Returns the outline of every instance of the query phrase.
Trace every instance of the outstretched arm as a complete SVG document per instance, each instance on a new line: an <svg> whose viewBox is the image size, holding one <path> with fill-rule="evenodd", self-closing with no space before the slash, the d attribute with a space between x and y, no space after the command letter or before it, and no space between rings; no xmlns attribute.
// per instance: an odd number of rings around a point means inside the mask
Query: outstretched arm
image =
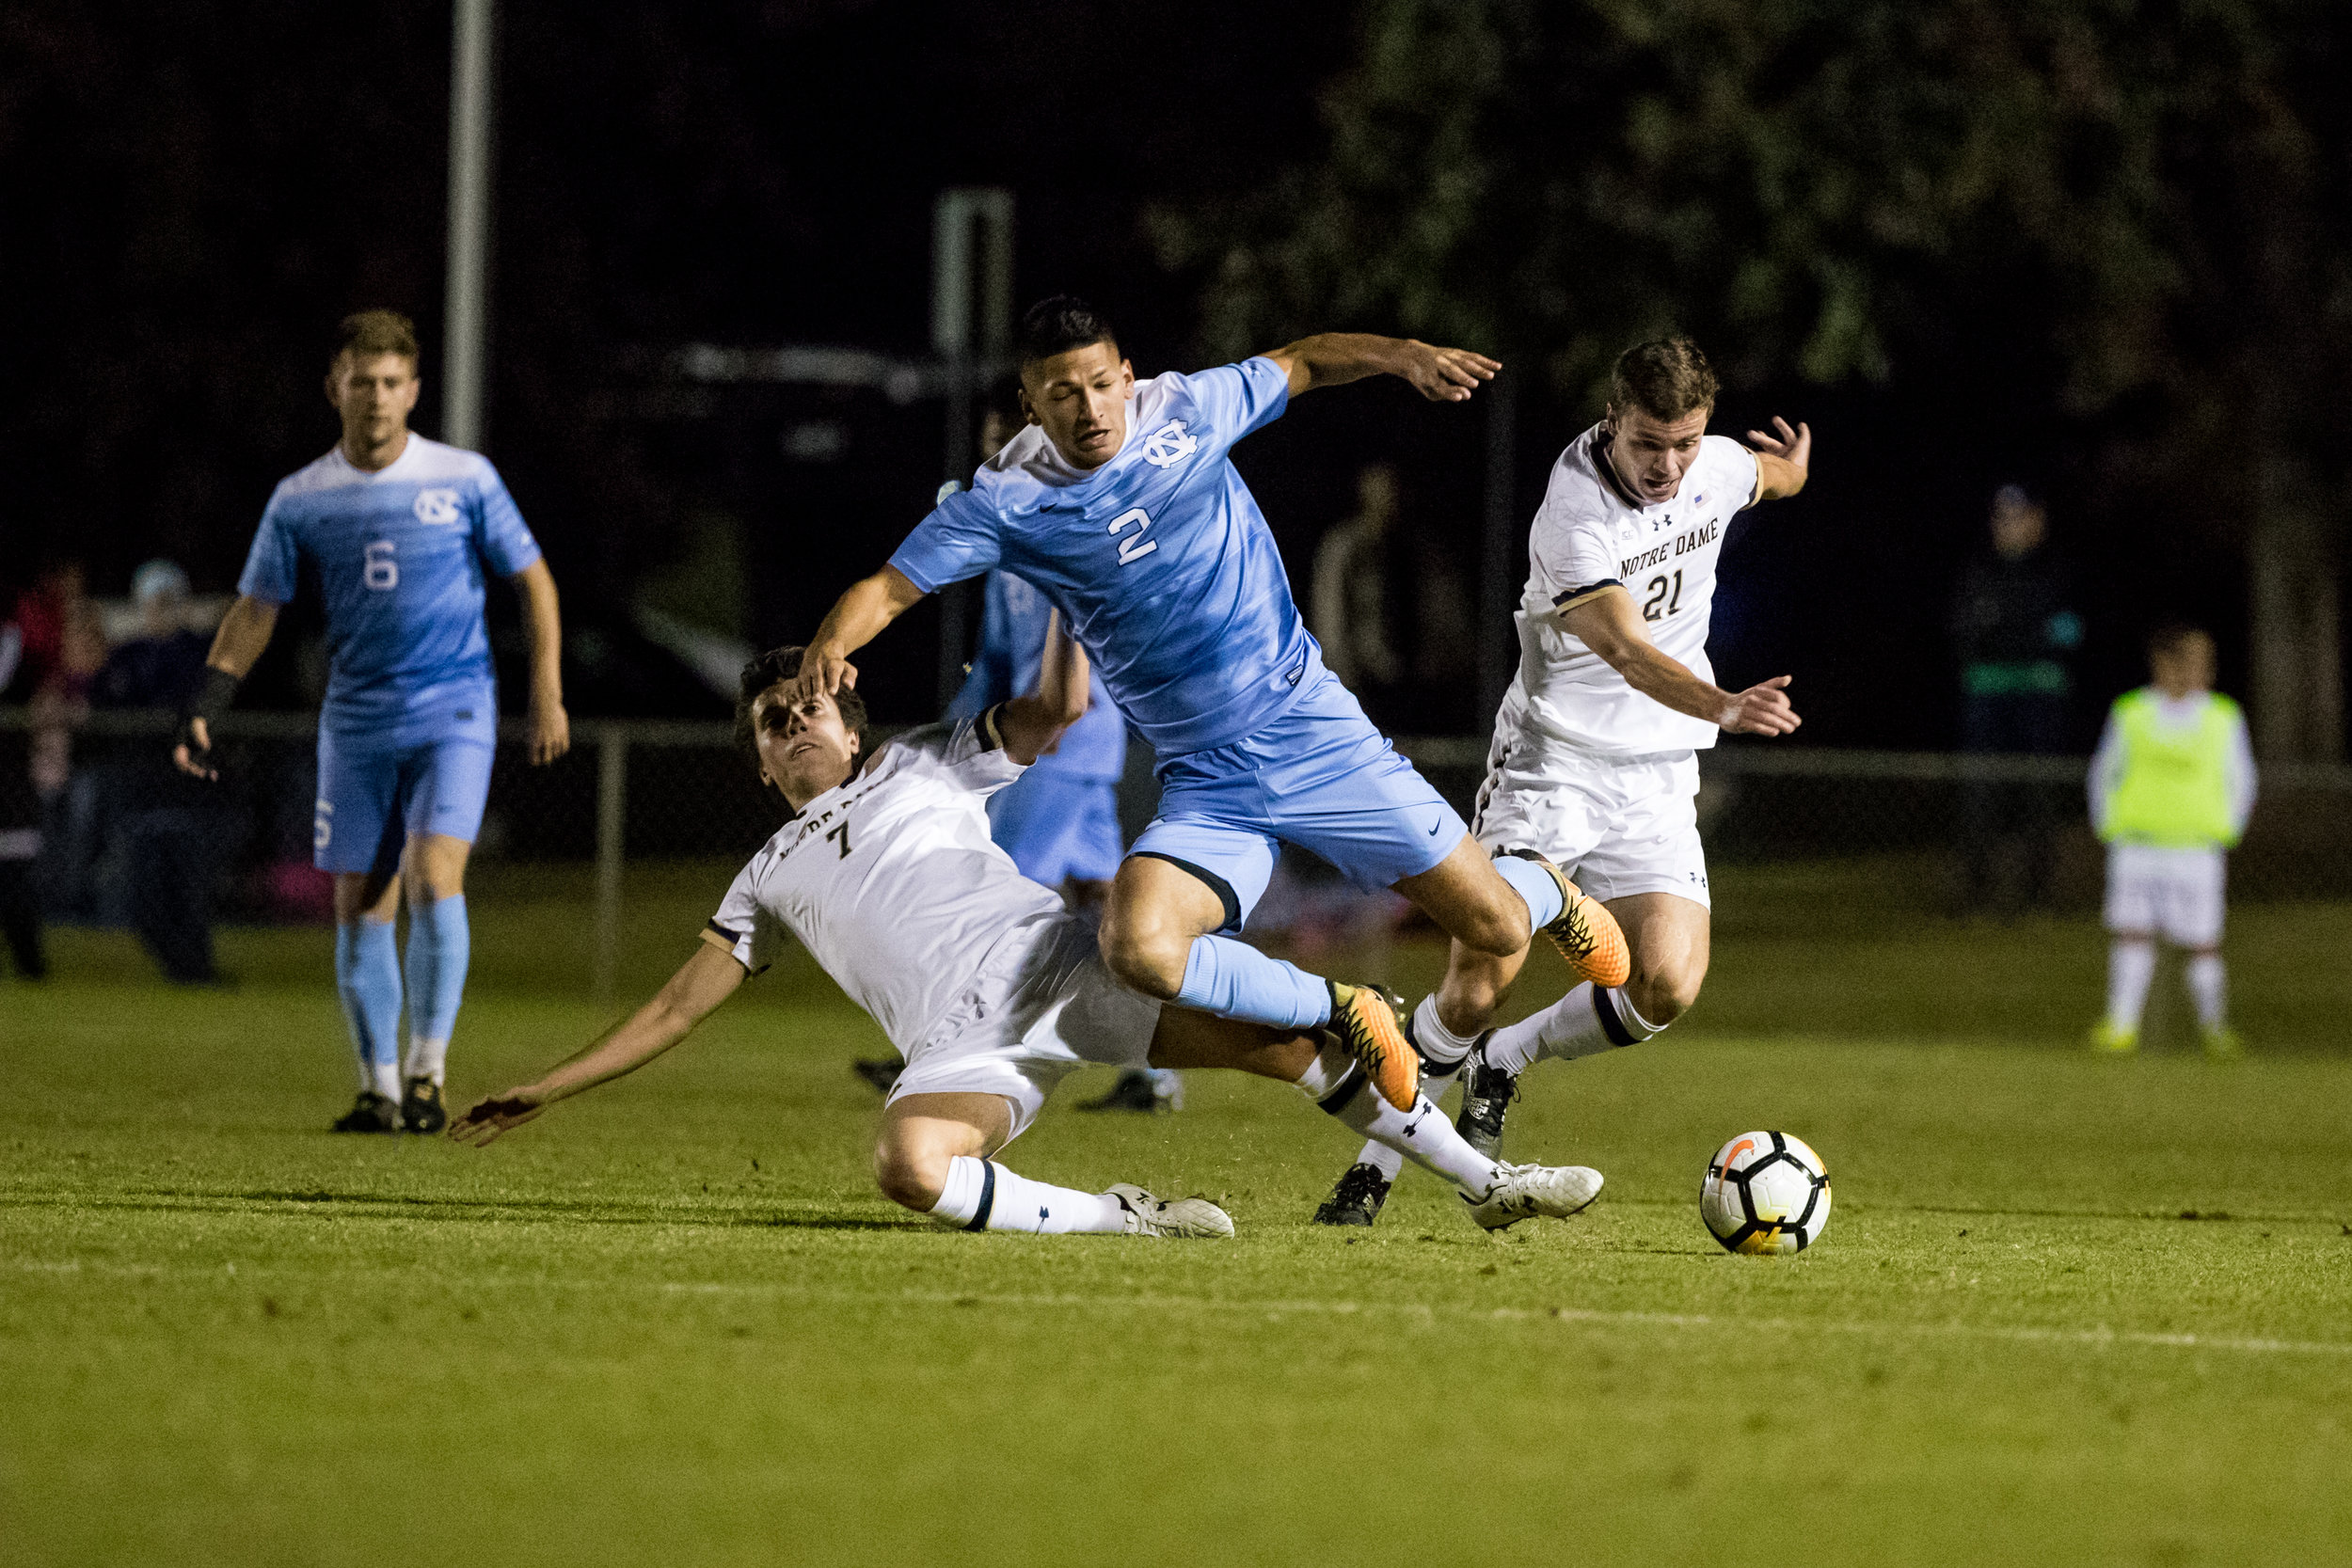
<svg viewBox="0 0 2352 1568"><path fill-rule="evenodd" d="M1290 397L1382 373L1398 375L1431 401L1466 402L1479 383L1491 379L1502 367L1492 358L1465 350L1435 347L1423 342L1368 334L1338 333L1311 336L1263 355L1286 371Z"/></svg>
<svg viewBox="0 0 2352 1568"><path fill-rule="evenodd" d="M706 933L705 942L652 1000L585 1049L546 1071L537 1081L480 1100L449 1126L449 1136L481 1147L511 1129L536 1118L548 1105L634 1070L673 1046L742 983L745 969L713 934Z"/></svg>
<svg viewBox="0 0 2352 1568"><path fill-rule="evenodd" d="M175 765L181 770L210 781L219 775L209 760L210 726L231 703L238 684L247 675L271 641L280 606L241 594L224 616L208 655L203 687L183 716L171 753Z"/></svg>
<svg viewBox="0 0 2352 1568"><path fill-rule="evenodd" d="M790 697L796 701L857 686L857 672L848 658L926 594L895 566L887 566L854 584L834 603L806 650Z"/></svg>
<svg viewBox="0 0 2352 1568"><path fill-rule="evenodd" d="M1735 694L1697 677L1683 664L1660 651L1649 639L1630 594L1614 586L1582 600L1560 615L1558 623L1615 670L1635 689L1676 711L1714 723L1731 732L1777 736L1792 732L1801 722L1783 691L1792 677L1779 676Z"/></svg>
<svg viewBox="0 0 2352 1568"><path fill-rule="evenodd" d="M999 734L1009 757L1025 766L1034 763L1039 755L1051 750L1065 730L1087 713L1090 692L1089 661L1081 646L1064 630L1058 610L1050 612L1037 690L1007 701L998 710Z"/></svg>
<svg viewBox="0 0 2352 1568"><path fill-rule="evenodd" d="M542 558L511 578L520 593L530 639L532 661L532 689L529 714L532 734L529 759L535 765L547 764L564 754L569 749L568 717L563 704L560 657L561 642L559 601L552 575Z"/></svg>
<svg viewBox="0 0 2352 1568"><path fill-rule="evenodd" d="M1753 429L1748 434L1748 442L1756 451L1758 471L1757 489L1752 502L1790 497L1802 490L1808 477L1811 437L1808 426L1801 421L1792 430L1787 420L1777 416L1773 417L1774 435Z"/></svg>

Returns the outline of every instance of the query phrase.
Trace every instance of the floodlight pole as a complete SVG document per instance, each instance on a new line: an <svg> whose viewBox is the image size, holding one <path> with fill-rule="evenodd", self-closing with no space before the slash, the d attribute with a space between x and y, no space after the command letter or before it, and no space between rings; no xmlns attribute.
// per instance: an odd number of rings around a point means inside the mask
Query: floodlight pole
<svg viewBox="0 0 2352 1568"><path fill-rule="evenodd" d="M934 205L932 347L946 369L945 461L942 492L961 484L976 466L976 395L979 374L996 368L1008 350L1010 333L1013 197L1010 191L993 187L957 187L940 191ZM970 592L952 587L940 594L939 703L944 709L961 689L971 635Z"/></svg>
<svg viewBox="0 0 2352 1568"><path fill-rule="evenodd" d="M495 0L453 0L443 388L443 439L457 447L479 451L484 439L487 309L486 260L489 242L489 158L494 89L492 52Z"/></svg>

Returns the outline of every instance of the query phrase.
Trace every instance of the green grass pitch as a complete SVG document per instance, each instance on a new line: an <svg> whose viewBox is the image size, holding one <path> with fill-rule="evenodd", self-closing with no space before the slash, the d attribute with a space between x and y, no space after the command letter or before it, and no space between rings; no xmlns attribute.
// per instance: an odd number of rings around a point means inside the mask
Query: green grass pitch
<svg viewBox="0 0 2352 1568"><path fill-rule="evenodd" d="M479 1152L421 1139L335 1139L319 1131L350 1095L323 932L235 933L236 992L186 994L150 983L125 942L68 934L52 986L0 990L0 1560L11 1564L377 1562L1512 1564L1700 1562L2141 1564L2352 1561L2352 1060L2340 1052L2352 909L2240 911L2232 953L2253 1059L2224 1069L2176 1050L2106 1062L2072 1049L2099 999L2099 936L2086 922L1881 932L1867 921L1723 923L1709 997L1656 1044L1530 1077L1512 1150L1597 1164L1611 1183L1589 1215L1486 1238L1432 1180L1410 1171L1374 1232L1305 1224L1353 1142L1278 1085L1196 1073L1182 1117L1090 1118L1068 1108L1102 1080L1078 1079L1007 1159L1040 1179L1216 1195L1241 1229L1232 1244L943 1233L882 1201L866 1172L874 1098L846 1069L881 1038L801 961L778 966L672 1056ZM570 889L477 895L480 966L452 1069L460 1102L575 1048L601 1021L580 994ZM1730 1133L1777 1125L1812 1140L1832 1167L1836 1212L1820 1247L1793 1260L1731 1259L1700 1228L1693 1197L1706 1156ZM682 956L714 890L702 871L638 902L632 990ZM1439 955L1406 942L1385 959L1401 985L1425 984ZM1774 884L1756 879L1738 904L1771 914Z"/></svg>

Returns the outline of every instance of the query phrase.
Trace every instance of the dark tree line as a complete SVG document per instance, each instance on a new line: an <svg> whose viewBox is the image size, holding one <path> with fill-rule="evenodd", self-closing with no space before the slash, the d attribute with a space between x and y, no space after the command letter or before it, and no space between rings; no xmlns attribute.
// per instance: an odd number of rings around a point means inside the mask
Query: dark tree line
<svg viewBox="0 0 2352 1568"><path fill-rule="evenodd" d="M1204 334L1217 351L1238 351L1337 315L1536 359L1558 389L1589 394L1628 339L1675 326L1711 342L1736 386L1795 372L1815 383L1878 383L1927 375L1983 332L2010 335L2042 355L2052 404L2097 476L2098 498L2150 551L2217 538L2245 553L2257 738L2272 757L2340 757L2344 704L2339 602L2352 464L2344 394L2352 366L2352 231L2343 70L2352 56L2352 12L2321 0L1372 0L1360 9L1356 60L1323 91L1324 153L1215 207L1164 205L1152 221L1164 259L1204 275ZM1921 443L1967 441L1966 430L1932 430Z"/></svg>

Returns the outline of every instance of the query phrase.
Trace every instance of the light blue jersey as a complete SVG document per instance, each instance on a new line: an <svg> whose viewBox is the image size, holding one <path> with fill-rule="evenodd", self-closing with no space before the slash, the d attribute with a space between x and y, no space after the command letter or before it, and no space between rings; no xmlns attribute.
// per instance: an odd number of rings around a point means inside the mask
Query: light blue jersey
<svg viewBox="0 0 2352 1568"><path fill-rule="evenodd" d="M985 585L980 645L966 680L948 710L949 719L976 718L988 707L1038 689L1052 605L1035 588L1009 572L991 572ZM1041 755L1015 790L1041 777L1116 782L1124 774L1126 725L1103 683L1100 672L1090 670L1089 704L1086 715L1064 732L1055 751Z"/></svg>
<svg viewBox="0 0 2352 1568"><path fill-rule="evenodd" d="M485 570L509 578L540 560L540 549L486 458L411 434L399 459L374 473L358 469L338 448L280 483L266 507L238 585L241 594L279 606L294 599L302 567L314 569L324 598L331 665L322 729L372 745L395 748L464 734L488 743L495 732L495 689L485 616Z"/></svg>
<svg viewBox="0 0 2352 1568"><path fill-rule="evenodd" d="M1168 373L1138 383L1128 409L1128 436L1116 457L1090 472L1071 467L1038 426L1026 427L977 475L973 488L949 497L917 526L890 560L892 565L926 593L1001 566L1032 584L1063 613L1120 710L1163 758L1224 747L1265 728L1296 703L1320 655L1295 605L1279 551L1258 506L1227 457L1232 444L1281 414L1289 397L1286 372L1263 357L1193 374Z"/></svg>
<svg viewBox="0 0 2352 1568"><path fill-rule="evenodd" d="M1125 851L1118 815L1117 787L1125 767L1126 725L1097 673L1091 672L1088 712L1017 781L989 799L991 835L1028 879L1055 888L1068 881L1109 881ZM1052 607L1037 590L1009 573L997 571L987 578L980 649L947 717L959 720L976 717L993 705L1038 689Z"/></svg>

